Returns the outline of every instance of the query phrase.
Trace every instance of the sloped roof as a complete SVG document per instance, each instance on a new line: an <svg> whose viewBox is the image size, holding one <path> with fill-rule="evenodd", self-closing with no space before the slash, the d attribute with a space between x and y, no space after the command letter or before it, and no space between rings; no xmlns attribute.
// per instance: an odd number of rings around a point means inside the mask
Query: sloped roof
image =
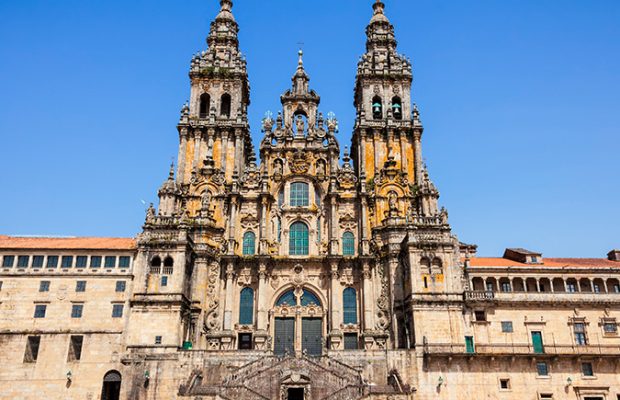
<svg viewBox="0 0 620 400"><path fill-rule="evenodd" d="M620 268L620 262L609 260L605 258L544 258L542 263L532 264L523 263L500 257L475 257L470 259L470 266L475 267L519 267L542 268L546 267L555 268L559 268L563 267L570 268L589 268L612 267Z"/></svg>
<svg viewBox="0 0 620 400"><path fill-rule="evenodd" d="M132 250L136 248L136 241L132 238L115 238L93 237L20 237L0 235L0 249L13 249L17 250L26 249L56 249L89 250Z"/></svg>

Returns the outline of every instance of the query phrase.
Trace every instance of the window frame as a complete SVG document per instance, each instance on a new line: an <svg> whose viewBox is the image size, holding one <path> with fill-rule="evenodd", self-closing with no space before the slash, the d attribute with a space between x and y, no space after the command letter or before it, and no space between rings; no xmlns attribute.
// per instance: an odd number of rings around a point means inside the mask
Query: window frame
<svg viewBox="0 0 620 400"><path fill-rule="evenodd" d="M245 287L240 291L239 298L239 321L238 319L240 325L254 325L254 289L250 287Z"/></svg>
<svg viewBox="0 0 620 400"><path fill-rule="evenodd" d="M305 222L297 220L292 223L289 228L289 255L294 256L305 256L309 255L309 230L308 226ZM301 229L297 229L298 226Z"/></svg>
<svg viewBox="0 0 620 400"><path fill-rule="evenodd" d="M122 280L118 281L116 281L115 286L115 292L117 293L121 293L126 291L126 281Z"/></svg>
<svg viewBox="0 0 620 400"><path fill-rule="evenodd" d="M256 234L252 231L246 231L243 236L242 243L242 254L245 256L251 256L256 254Z"/></svg>
<svg viewBox="0 0 620 400"><path fill-rule="evenodd" d="M87 283L87 281L85 280L78 280L77 282L76 280L75 292L78 293L82 293L86 291Z"/></svg>
<svg viewBox="0 0 620 400"><path fill-rule="evenodd" d="M104 259L104 268L115 268L117 263L117 257L115 256L105 256ZM113 262L108 262L111 261Z"/></svg>
<svg viewBox="0 0 620 400"><path fill-rule="evenodd" d="M129 268L131 265L131 257L127 256L119 256L118 259L118 267L121 268Z"/></svg>
<svg viewBox="0 0 620 400"><path fill-rule="evenodd" d="M501 325L502 333L513 333L514 331L513 321L501 321Z"/></svg>
<svg viewBox="0 0 620 400"><path fill-rule="evenodd" d="M343 256L354 256L355 254L355 236L353 232L349 231L345 231L342 236L342 252Z"/></svg>
<svg viewBox="0 0 620 400"><path fill-rule="evenodd" d="M549 366L547 362L543 361L538 361L536 364L536 366L537 376L542 377L548 377L549 375ZM544 367L544 375L542 372L541 374L542 368L541 368L543 365Z"/></svg>
<svg viewBox="0 0 620 400"><path fill-rule="evenodd" d="M36 363L38 359L39 351L40 353L41 335L31 335L27 336L26 347L24 354L24 358L23 363Z"/></svg>
<svg viewBox="0 0 620 400"><path fill-rule="evenodd" d="M342 296L343 306L343 324L348 325L350 324L355 325L358 323L357 306L357 291L352 287L348 287L343 290Z"/></svg>
<svg viewBox="0 0 620 400"><path fill-rule="evenodd" d="M309 207L309 183L301 181L291 182L289 189L289 205L292 207Z"/></svg>
<svg viewBox="0 0 620 400"><path fill-rule="evenodd" d="M88 256L84 256L82 255L80 256L76 256L75 265L76 268L86 268L88 264Z"/></svg>
<svg viewBox="0 0 620 400"><path fill-rule="evenodd" d="M73 264L73 256L66 255L62 255L64 256L61 256L61 262L60 264L62 269L68 268L72 268Z"/></svg>
<svg viewBox="0 0 620 400"><path fill-rule="evenodd" d="M588 361L589 362L582 362L581 365L581 375L584 377L593 377L595 376L593 367L593 363Z"/></svg>
<svg viewBox="0 0 620 400"><path fill-rule="evenodd" d="M121 318L123 317L124 309L124 304L117 303L119 304L113 304L112 313L112 318Z"/></svg>
<svg viewBox="0 0 620 400"><path fill-rule="evenodd" d="M35 304L35 307L34 314L33 318L38 319L42 319L46 317L47 305L48 304Z"/></svg>
<svg viewBox="0 0 620 400"><path fill-rule="evenodd" d="M29 264L30 260L30 256L28 255L18 255L17 260L17 268L27 268ZM25 260L25 264L24 266L23 260Z"/></svg>
<svg viewBox="0 0 620 400"><path fill-rule="evenodd" d="M41 280L39 286L39 292L41 293L45 292L49 292L50 288L50 281L48 280Z"/></svg>
<svg viewBox="0 0 620 400"><path fill-rule="evenodd" d="M76 362L81 360L81 357L83 348L84 336L82 335L71 335L69 343L69 349L67 357L67 362Z"/></svg>
<svg viewBox="0 0 620 400"><path fill-rule="evenodd" d="M46 268L57 268L58 266L59 256L57 255L48 255L47 257Z"/></svg>
<svg viewBox="0 0 620 400"><path fill-rule="evenodd" d="M32 259L32 262L31 267L34 268L43 268L43 267L45 263L45 256L41 255L34 255Z"/></svg>
<svg viewBox="0 0 620 400"><path fill-rule="evenodd" d="M90 260L89 264L90 268L101 268L102 264L102 256L95 255L97 256L90 256Z"/></svg>
<svg viewBox="0 0 620 400"><path fill-rule="evenodd" d="M73 303L72 305L71 314L71 318L74 319L81 319L83 315L83 311L84 305L83 303Z"/></svg>
<svg viewBox="0 0 620 400"><path fill-rule="evenodd" d="M2 267L5 268L11 268L14 266L15 262L15 256L13 255L4 255L3 258Z"/></svg>

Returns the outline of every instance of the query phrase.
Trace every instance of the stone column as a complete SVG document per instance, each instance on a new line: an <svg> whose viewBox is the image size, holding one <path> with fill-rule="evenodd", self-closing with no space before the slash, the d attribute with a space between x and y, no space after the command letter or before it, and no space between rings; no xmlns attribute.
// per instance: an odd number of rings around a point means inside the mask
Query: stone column
<svg viewBox="0 0 620 400"><path fill-rule="evenodd" d="M233 255L235 251L235 236L236 216L237 200L234 196L231 200L230 209L230 218L228 222L229 224L229 230L228 251L228 255Z"/></svg>
<svg viewBox="0 0 620 400"><path fill-rule="evenodd" d="M414 133L414 142L415 160L414 158L415 166L416 181L415 183L419 185L422 181L422 171L423 165L422 160L421 137L421 131L416 130Z"/></svg>
<svg viewBox="0 0 620 400"><path fill-rule="evenodd" d="M263 196L261 200L261 207L260 228L260 233L258 254L268 254L267 248L267 198Z"/></svg>
<svg viewBox="0 0 620 400"><path fill-rule="evenodd" d="M233 296L234 293L233 288L234 268L232 263L227 264L226 277L226 285L225 298L224 321L224 330L232 330L232 318Z"/></svg>
<svg viewBox="0 0 620 400"><path fill-rule="evenodd" d="M369 243L367 235L368 214L367 199L364 195L361 199L361 218L359 227L361 238L361 249L358 249L358 253L361 255L367 255L369 252Z"/></svg>
<svg viewBox="0 0 620 400"><path fill-rule="evenodd" d="M375 300L374 299L374 293L372 287L372 272L369 263L364 261L362 275L363 279L362 286L362 291L364 319L364 331L370 331L374 329L374 313L373 308Z"/></svg>
<svg viewBox="0 0 620 400"><path fill-rule="evenodd" d="M227 171L227 162L228 138L228 131L224 130L221 133L222 140L221 147L221 169L224 173L227 179L229 177L226 175Z"/></svg>
<svg viewBox="0 0 620 400"><path fill-rule="evenodd" d="M337 218L337 200L335 195L330 196L331 222L329 237L330 249L329 254L333 255L338 254L338 249L337 226L338 223Z"/></svg>
<svg viewBox="0 0 620 400"><path fill-rule="evenodd" d="M576 280L577 288L577 292L581 293L582 290L580 281L581 279L582 278L577 278Z"/></svg>
<svg viewBox="0 0 620 400"><path fill-rule="evenodd" d="M243 171L242 164L243 160L242 141L242 134L241 130L237 129L235 131L235 157L234 166L235 164L234 170L238 171L241 174Z"/></svg>
<svg viewBox="0 0 620 400"><path fill-rule="evenodd" d="M178 156L177 161L178 159L177 172L177 180L184 182L185 180L185 171L186 161L185 154L186 156L187 138L187 128L182 128L179 134L180 136L180 143Z"/></svg>
<svg viewBox="0 0 620 400"><path fill-rule="evenodd" d="M200 153L202 138L202 132L199 130L195 130L194 133L194 153L193 168L197 170L200 164Z"/></svg>
<svg viewBox="0 0 620 400"><path fill-rule="evenodd" d="M342 323L339 294L341 296L341 291L339 289L340 284L338 278L339 278L338 271L338 263L334 260L330 265L330 312L331 310L330 319L330 324L331 330L329 335L330 339L330 349L340 349L340 345L342 337L342 334L340 330L340 324Z"/></svg>
<svg viewBox="0 0 620 400"><path fill-rule="evenodd" d="M257 322L257 330L267 330L267 308L266 299L267 277L266 266L262 261L259 265L259 269L258 274L259 278L258 287Z"/></svg>

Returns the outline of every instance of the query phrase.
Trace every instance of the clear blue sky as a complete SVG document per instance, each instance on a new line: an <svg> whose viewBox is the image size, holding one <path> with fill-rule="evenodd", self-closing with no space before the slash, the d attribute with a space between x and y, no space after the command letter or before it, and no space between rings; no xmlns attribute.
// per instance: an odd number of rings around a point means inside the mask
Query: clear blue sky
<svg viewBox="0 0 620 400"><path fill-rule="evenodd" d="M386 12L396 29L400 52L412 58L414 65L413 93L425 126L423 149L431 174L442 194L441 203L448 208L453 229L462 241L478 244L480 255L501 255L504 248L522 246L552 256L604 256L612 247L620 247L620 142L620 2L616 0L579 1L567 0L386 0ZM58 1L8 0L0 1L0 128L2 155L0 159L0 233L121 236L138 234L145 214L141 199L155 202L157 189L166 177L172 156L176 156L178 139L176 128L180 108L189 95L188 68L192 54L204 48L209 24L220 6L215 0ZM266 110L277 111L281 92L288 88L295 68L298 42L304 42L305 62L312 86L322 97L322 110L335 112L340 119L340 146L349 145L354 114L353 89L356 60L364 52L365 28L370 18L372 0L317 0L305 2L237 0L233 11L241 27L240 45L248 60L251 83L251 123L255 144L260 140L260 120Z"/></svg>

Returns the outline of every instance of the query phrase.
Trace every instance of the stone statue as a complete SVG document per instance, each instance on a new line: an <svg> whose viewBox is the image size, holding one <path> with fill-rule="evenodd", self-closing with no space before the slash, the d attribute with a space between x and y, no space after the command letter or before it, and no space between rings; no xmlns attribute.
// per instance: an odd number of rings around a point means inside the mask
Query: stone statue
<svg viewBox="0 0 620 400"><path fill-rule="evenodd" d="M389 215L392 216L398 216L397 194L393 191L391 191L388 195Z"/></svg>
<svg viewBox="0 0 620 400"><path fill-rule="evenodd" d="M205 190L201 200L201 209L204 211L209 211L210 207L211 199L211 195L209 191L210 190Z"/></svg>
<svg viewBox="0 0 620 400"><path fill-rule="evenodd" d="M151 221L155 218L155 214L156 212L152 202L147 209L146 214L146 220L147 222Z"/></svg>
<svg viewBox="0 0 620 400"><path fill-rule="evenodd" d="M297 131L297 135L303 135L303 134L305 130L305 123L302 117L302 115L297 115L296 125Z"/></svg>

